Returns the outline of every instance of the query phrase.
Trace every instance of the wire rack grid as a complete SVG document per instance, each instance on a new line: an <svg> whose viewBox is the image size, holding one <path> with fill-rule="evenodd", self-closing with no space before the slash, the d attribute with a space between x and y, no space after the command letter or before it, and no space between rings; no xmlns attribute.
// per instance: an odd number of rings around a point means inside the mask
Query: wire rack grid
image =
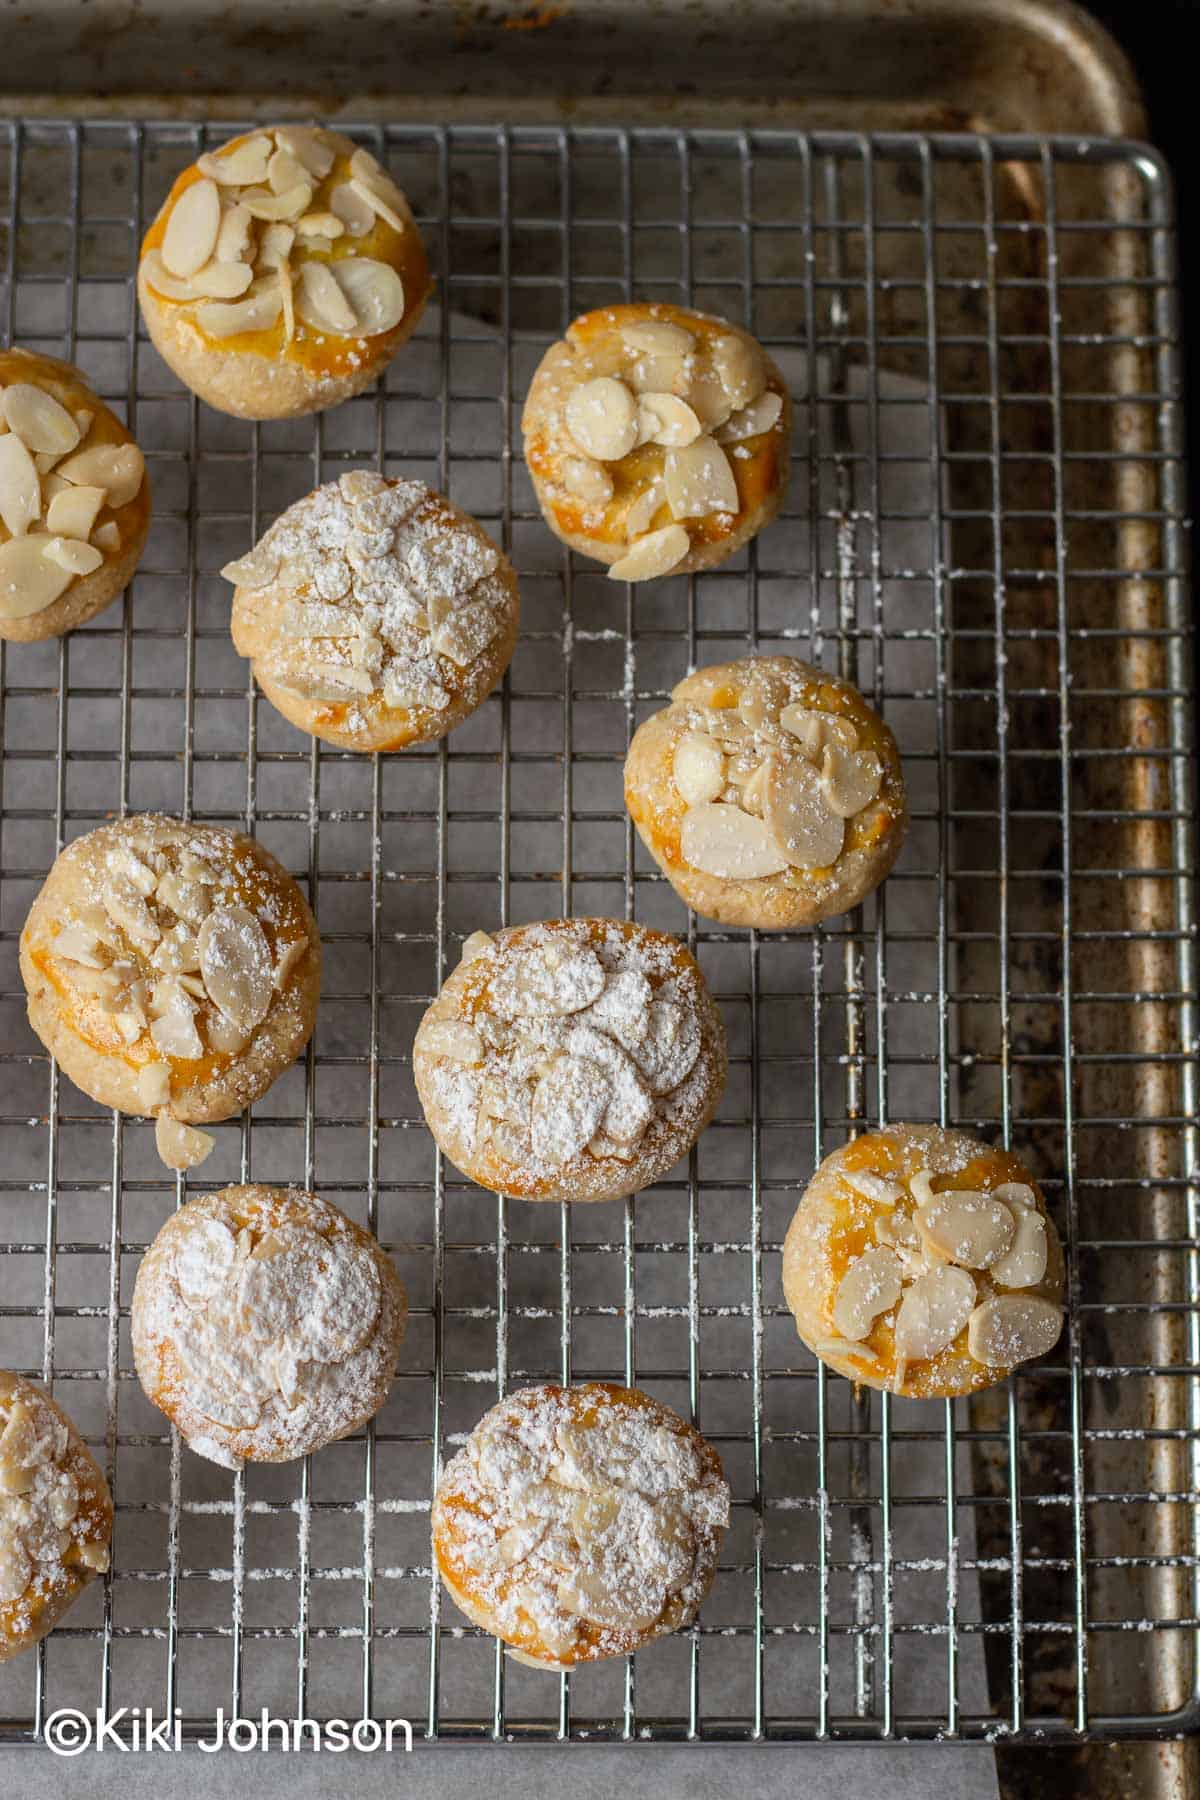
<svg viewBox="0 0 1200 1800"><path fill-rule="evenodd" d="M220 135L197 125L33 122L0 128L4 316L9 340L78 360L147 448L156 517L144 563L122 603L60 643L2 650L0 1362L53 1385L105 1463L117 1504L113 1570L37 1653L0 1670L0 1739L32 1741L55 1705L177 1707L194 1734L216 1713L408 1716L426 1737L763 1739L1174 1733L1196 1723L1199 1420L1189 665L1169 179L1150 151L1113 141L473 126L355 129L409 192L439 272L440 299L376 392L320 418L255 427L208 412L173 381L140 332L132 280L140 234L177 171ZM252 829L307 881L326 949L321 1021L305 1057L246 1118L225 1125L200 1179L165 1176L145 1123L101 1112L58 1076L25 1025L15 946L30 899L61 844L111 814L154 806ZM471 930L573 911L633 916L687 934L721 1003L731 1038L731 1082L717 1120L673 1177L621 1207L532 1206L481 1193L435 1155L410 1083L413 1027ZM428 1505L439 1464L498 1394L529 1381L601 1376L645 1386L693 1417L723 1454L735 1519L701 1624L637 1659L556 1679L516 1667L444 1602L429 1567ZM1054 1355L969 1405L881 1400L828 1376L798 1344L778 1286L778 1246L811 1167L849 1133L890 1116L965 1124L1024 1149L1041 1174L1069 1254L1069 1328ZM302 739L260 700L230 645L220 566L311 484L361 463L433 481L497 532L522 576L523 637L503 688L445 743L391 758L357 758ZM399 1261L413 1310L394 1394L369 1430L300 1464L228 1476L182 1450L133 1378L126 1317L139 1254L185 1193L249 1178L314 1186L372 1226ZM906 758L914 827L897 872L861 910L810 933L732 933L687 916L637 847L621 798L621 760L635 725L693 665L781 647L855 677L894 724ZM629 590L560 550L540 521L519 452L519 402L540 352L578 310L630 296L683 300L745 321L783 362L797 402L792 487L782 518L726 570Z"/></svg>

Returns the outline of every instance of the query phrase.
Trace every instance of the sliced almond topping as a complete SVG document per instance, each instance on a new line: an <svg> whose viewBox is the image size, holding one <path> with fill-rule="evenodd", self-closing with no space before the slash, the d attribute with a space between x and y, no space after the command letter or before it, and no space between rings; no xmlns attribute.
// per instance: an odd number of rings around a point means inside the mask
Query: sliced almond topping
<svg viewBox="0 0 1200 1800"><path fill-rule="evenodd" d="M633 1041L626 1040L626 1046L653 1094L660 1096L670 1093L685 1080L698 1060L702 1045L700 1025L694 1010L672 1001L654 1000L647 1009L645 1030ZM605 1025L611 1036L615 1034L611 1025Z"/></svg>
<svg viewBox="0 0 1200 1800"><path fill-rule="evenodd" d="M195 317L200 329L210 336L219 339L269 329L278 319L282 310L282 299L277 284L272 282L268 287L259 290L243 300L230 303L210 302L197 307Z"/></svg>
<svg viewBox="0 0 1200 1800"><path fill-rule="evenodd" d="M1014 1235L1014 1217L1004 1205L987 1195L959 1190L936 1194L929 1204L918 1209L916 1223L923 1240L932 1246L935 1252L956 1264L975 1269L987 1269L1012 1246Z"/></svg>
<svg viewBox="0 0 1200 1800"><path fill-rule="evenodd" d="M21 1600L27 1590L33 1571L33 1566L21 1541L16 1535L5 1530L0 1537L0 1605L8 1605Z"/></svg>
<svg viewBox="0 0 1200 1800"><path fill-rule="evenodd" d="M161 246L162 263L170 274L186 279L204 266L213 256L216 246L221 214L219 191L213 179L205 177L188 186L175 203L168 218Z"/></svg>
<svg viewBox="0 0 1200 1800"><path fill-rule="evenodd" d="M216 1053L235 1055L245 1048L251 1034L222 1015L218 1013L209 1019L206 1025L206 1031L210 1048Z"/></svg>
<svg viewBox="0 0 1200 1800"><path fill-rule="evenodd" d="M219 228L216 249L217 261L232 263L251 260L252 236L252 225L251 216L244 206L238 203L224 211Z"/></svg>
<svg viewBox="0 0 1200 1800"><path fill-rule="evenodd" d="M121 546L120 530L115 521L109 521L94 529L91 535L93 542L107 554L112 554L119 550Z"/></svg>
<svg viewBox="0 0 1200 1800"><path fill-rule="evenodd" d="M100 897L103 907L115 924L137 942L155 945L161 936L160 929L144 898L127 877L114 876L105 884Z"/></svg>
<svg viewBox="0 0 1200 1800"><path fill-rule="evenodd" d="M612 499L613 483L611 475L597 462L587 457L568 456L562 460L562 483L566 490L589 505L605 505Z"/></svg>
<svg viewBox="0 0 1200 1800"><path fill-rule="evenodd" d="M727 455L711 436L704 435L678 449L669 451L665 460L663 476L667 502L675 518L698 517L714 513L737 513L740 505L735 478Z"/></svg>
<svg viewBox="0 0 1200 1800"><path fill-rule="evenodd" d="M388 485L384 477L376 472L368 469L353 469L339 476L339 486L348 501L356 507L366 500L387 490Z"/></svg>
<svg viewBox="0 0 1200 1800"><path fill-rule="evenodd" d="M290 344L295 337L296 325L292 272L287 262L282 260L276 271L281 301L284 331L284 345Z"/></svg>
<svg viewBox="0 0 1200 1800"><path fill-rule="evenodd" d="M685 356L695 349L696 343L694 335L684 327L669 322L651 319L624 324L621 328L621 336L626 345L640 354Z"/></svg>
<svg viewBox="0 0 1200 1800"><path fill-rule="evenodd" d="M619 460L635 447L638 435L636 402L628 387L615 377L601 375L572 389L565 404L566 426L575 443L589 456L601 461Z"/></svg>
<svg viewBox="0 0 1200 1800"><path fill-rule="evenodd" d="M329 704L345 704L357 694L368 695L375 691L376 684L366 671L349 665L321 662L302 669L279 668L268 671L283 687L301 697Z"/></svg>
<svg viewBox="0 0 1200 1800"><path fill-rule="evenodd" d="M317 127L294 125L275 127L274 136L276 144L290 153L302 166L307 173L319 180L328 175L336 159L336 152L328 142L325 134Z"/></svg>
<svg viewBox="0 0 1200 1800"><path fill-rule="evenodd" d="M992 1262L989 1272L994 1282L1008 1288L1021 1289L1034 1286L1041 1282L1045 1274L1048 1260L1048 1246L1045 1222L1041 1214L1033 1209L1017 1208L1013 1210L1016 1229L1011 1248Z"/></svg>
<svg viewBox="0 0 1200 1800"><path fill-rule="evenodd" d="M826 745L823 754L821 777L821 789L829 810L843 819L854 817L878 795L882 783L883 769L879 757L872 751L848 751L833 743Z"/></svg>
<svg viewBox="0 0 1200 1800"><path fill-rule="evenodd" d="M179 921L166 932L155 949L151 959L155 967L165 973L181 974L199 970L198 948L194 934L186 922Z"/></svg>
<svg viewBox="0 0 1200 1800"><path fill-rule="evenodd" d="M393 330L402 320L405 310L405 296L400 274L388 264L364 257L346 257L331 265L334 278L354 313L357 330L369 338Z"/></svg>
<svg viewBox="0 0 1200 1800"><path fill-rule="evenodd" d="M58 454L38 451L34 453L34 464L40 476L48 476L56 467L61 458Z"/></svg>
<svg viewBox="0 0 1200 1800"><path fill-rule="evenodd" d="M765 822L745 812L738 806L721 803L708 803L692 807L685 815L681 830L681 854L691 867L703 873L734 880L753 880L777 874L788 866L788 861Z"/></svg>
<svg viewBox="0 0 1200 1800"><path fill-rule="evenodd" d="M690 540L685 527L674 523L637 538L623 556L608 568L608 579L632 582L656 578L670 573L687 555L690 549Z"/></svg>
<svg viewBox="0 0 1200 1800"><path fill-rule="evenodd" d="M253 272L248 264L240 262L225 262L215 259L190 277L190 285L197 297L225 300L237 299L247 291L253 278Z"/></svg>
<svg viewBox="0 0 1200 1800"><path fill-rule="evenodd" d="M331 211L320 210L306 213L297 220L295 230L301 238L333 241L345 233L346 228L341 218Z"/></svg>
<svg viewBox="0 0 1200 1800"><path fill-rule="evenodd" d="M640 396L639 407L638 432L640 441L653 443L670 448L677 448L689 445L701 435L701 423L693 409L683 400L672 394L648 392Z"/></svg>
<svg viewBox="0 0 1200 1800"><path fill-rule="evenodd" d="M308 182L298 182L281 193L269 193L254 189L246 189L241 196L241 203L253 218L265 221L290 221L296 219L309 208L314 191Z"/></svg>
<svg viewBox="0 0 1200 1800"><path fill-rule="evenodd" d="M765 824L789 863L801 869L827 868L834 864L842 849L844 838L844 823L828 808L817 773L806 761L778 759L772 763L766 790L764 809Z"/></svg>
<svg viewBox="0 0 1200 1800"><path fill-rule="evenodd" d="M504 959L493 975L490 993L491 1010L503 1018L566 1016L580 1011L598 998L606 985L604 971L594 952L587 946L559 939L514 952Z"/></svg>
<svg viewBox="0 0 1200 1800"><path fill-rule="evenodd" d="M231 186L247 186L265 179L273 147L271 138L264 134L258 134L226 150L207 154L199 158L197 165L204 176L220 185Z"/></svg>
<svg viewBox="0 0 1200 1800"><path fill-rule="evenodd" d="M678 354L660 354L646 353L641 356L626 373L624 378L635 394L658 392L670 393L686 398L688 394L690 359Z"/></svg>
<svg viewBox="0 0 1200 1800"><path fill-rule="evenodd" d="M0 545L0 617L19 619L35 614L54 602L62 593L72 578L71 574L42 553L51 540L40 533L13 538Z"/></svg>
<svg viewBox="0 0 1200 1800"><path fill-rule="evenodd" d="M755 340L730 333L715 339L709 351L712 367L725 391L732 407L739 409L747 407L761 395L766 385L766 370L763 352Z"/></svg>
<svg viewBox="0 0 1200 1800"><path fill-rule="evenodd" d="M766 391L750 404L735 412L719 429L717 434L721 442L737 442L764 434L774 428L780 419L783 408L782 398L778 393Z"/></svg>
<svg viewBox="0 0 1200 1800"><path fill-rule="evenodd" d="M137 1086L139 1103L149 1115L170 1101L170 1067L165 1063L157 1062L144 1065L138 1073Z"/></svg>
<svg viewBox="0 0 1200 1800"><path fill-rule="evenodd" d="M272 193L281 195L300 185L308 183L308 172L300 161L284 146L274 151L267 164L267 181Z"/></svg>
<svg viewBox="0 0 1200 1800"><path fill-rule="evenodd" d="M373 228L375 215L374 208L357 187L348 182L335 186L330 195L329 202L331 211L343 224L347 233L353 236L363 236Z"/></svg>
<svg viewBox="0 0 1200 1800"><path fill-rule="evenodd" d="M402 193L387 171L371 153L362 148L355 150L350 163L350 174L353 179L362 183L375 194L380 195L399 211L406 204Z"/></svg>
<svg viewBox="0 0 1200 1800"><path fill-rule="evenodd" d="M457 610L441 621L433 632L431 640L434 650L461 668L469 667L495 638L500 630L499 620L492 609L482 604L474 604Z"/></svg>
<svg viewBox="0 0 1200 1800"><path fill-rule="evenodd" d="M0 403L11 432L16 434L31 452L43 452L58 457L74 449L80 439L80 428L70 412L53 396L33 384L18 382L6 386L0 394Z"/></svg>
<svg viewBox="0 0 1200 1800"><path fill-rule="evenodd" d="M40 476L29 450L18 435L10 431L0 439L0 517L13 539L21 538L41 515L42 493Z"/></svg>
<svg viewBox="0 0 1200 1800"><path fill-rule="evenodd" d="M90 537L96 518L105 501L105 488L85 485L74 486L66 485L56 493L50 501L46 511L46 526L50 533L85 540Z"/></svg>
<svg viewBox="0 0 1200 1800"><path fill-rule="evenodd" d="M162 981L156 985L155 996L160 997L160 990L169 990L169 1001L149 1025L152 1040L162 1056L187 1061L197 1060L204 1054L204 1048L196 1028L192 1001L176 982Z"/></svg>
<svg viewBox="0 0 1200 1800"><path fill-rule="evenodd" d="M54 535L45 541L44 555L74 576L85 576L93 572L103 564L103 552L84 541Z"/></svg>
<svg viewBox="0 0 1200 1800"><path fill-rule="evenodd" d="M155 1139L158 1155L166 1166L177 1171L185 1171L197 1166L207 1159L215 1144L215 1139L210 1135L171 1117L165 1113L160 1113L156 1121Z"/></svg>
<svg viewBox="0 0 1200 1800"><path fill-rule="evenodd" d="M773 758L767 756L752 771L741 780L740 791L735 791L734 798L744 810L758 817L762 817L765 809L767 788L771 778ZM743 759L739 757L738 761L729 771L731 782L737 790L739 776Z"/></svg>
<svg viewBox="0 0 1200 1800"><path fill-rule="evenodd" d="M293 970L299 963L308 947L308 940L306 936L301 936L278 945L273 975L273 985L277 991L284 991Z"/></svg>
<svg viewBox="0 0 1200 1800"><path fill-rule="evenodd" d="M655 518L665 499L665 490L660 479L656 478L645 487L631 503L625 515L624 526L626 540L631 543L649 532Z"/></svg>
<svg viewBox="0 0 1200 1800"><path fill-rule="evenodd" d="M198 926L206 918L211 906L211 899L206 884L179 873L167 870L158 880L157 899L162 905L192 925Z"/></svg>
<svg viewBox="0 0 1200 1800"><path fill-rule="evenodd" d="M484 1046L478 1032L469 1024L463 1021L443 1019L432 1019L423 1024L416 1037L415 1048L425 1054L443 1057L455 1062L471 1065L479 1064L483 1060Z"/></svg>
<svg viewBox="0 0 1200 1800"><path fill-rule="evenodd" d="M105 491L108 503L115 511L133 500L140 490L144 479L145 467L143 455L136 444L128 443L98 445L83 449L59 465L58 473L67 481L76 486L101 486Z"/></svg>
<svg viewBox="0 0 1200 1800"><path fill-rule="evenodd" d="M832 1322L836 1330L849 1340L860 1340L869 1332L875 1318L895 1305L901 1294L901 1265L893 1250L878 1246L867 1250L851 1264L839 1285L832 1309Z"/></svg>
<svg viewBox="0 0 1200 1800"><path fill-rule="evenodd" d="M873 1204L886 1207L894 1207L903 1197L903 1190L899 1184L868 1170L843 1170L839 1171L842 1178L853 1190Z"/></svg>
<svg viewBox="0 0 1200 1800"><path fill-rule="evenodd" d="M686 805L690 806L715 800L725 786L725 757L719 746L706 734L688 731L680 739L674 751L672 770L674 783Z"/></svg>
<svg viewBox="0 0 1200 1800"><path fill-rule="evenodd" d="M895 1323L895 1346L898 1357L903 1361L926 1359L937 1355L955 1339L966 1324L975 1303L976 1289L973 1277L964 1269L950 1265L942 1265L919 1276L903 1293Z"/></svg>
<svg viewBox="0 0 1200 1800"><path fill-rule="evenodd" d="M796 704L789 704L780 711L778 722L782 728L797 739L806 756L812 761L819 764L826 746L832 743L848 751L856 750L859 735L852 723L838 715L809 708Z"/></svg>
<svg viewBox="0 0 1200 1800"><path fill-rule="evenodd" d="M1013 1181L1003 1183L990 1190L992 1198L1002 1202L1012 1210L1037 1210L1037 1199L1033 1188L1027 1183Z"/></svg>
<svg viewBox="0 0 1200 1800"><path fill-rule="evenodd" d="M708 357L695 357L689 362L683 395L696 413L706 431L713 431L725 423L733 409L733 405L719 376Z"/></svg>
<svg viewBox="0 0 1200 1800"><path fill-rule="evenodd" d="M79 923L73 923L60 930L53 940L51 950L53 955L94 969L105 968L104 960L97 955L98 941L95 934Z"/></svg>
<svg viewBox="0 0 1200 1800"><path fill-rule="evenodd" d="M353 335L357 329L356 316L329 268L323 263L308 261L299 266L296 296L297 311L302 319L316 330L343 336Z"/></svg>
<svg viewBox="0 0 1200 1800"><path fill-rule="evenodd" d="M255 1028L266 1015L271 1005L273 989L273 965L267 941L257 917L241 906L213 910L204 921L197 938L201 971L208 994L223 1014L246 1031Z"/></svg>
<svg viewBox="0 0 1200 1800"><path fill-rule="evenodd" d="M223 578L240 586L253 590L269 586L278 573L280 560L279 555L267 543L260 543L244 556L225 565L220 572Z"/></svg>
<svg viewBox="0 0 1200 1800"><path fill-rule="evenodd" d="M77 1553L78 1560L82 1565L102 1573L107 1571L110 1563L110 1553L108 1545L100 1542L91 1542L79 1546Z"/></svg>
<svg viewBox="0 0 1200 1800"><path fill-rule="evenodd" d="M972 1359L988 1367L1006 1369L1044 1354L1054 1347L1062 1331L1062 1307L1038 1296L1022 1294L1002 1294L986 1300L971 1313L968 1325L967 1348Z"/></svg>
<svg viewBox="0 0 1200 1800"><path fill-rule="evenodd" d="M531 1136L534 1153L542 1161L558 1167L577 1156L596 1134L607 1108L611 1093L610 1084L596 1064L570 1056L562 1056L553 1064L534 1089L531 1113Z"/></svg>

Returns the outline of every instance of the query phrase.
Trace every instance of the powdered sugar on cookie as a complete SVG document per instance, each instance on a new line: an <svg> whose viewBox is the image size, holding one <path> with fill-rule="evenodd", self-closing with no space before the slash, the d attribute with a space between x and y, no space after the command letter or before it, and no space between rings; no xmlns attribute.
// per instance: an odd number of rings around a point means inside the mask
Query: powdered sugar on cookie
<svg viewBox="0 0 1200 1800"><path fill-rule="evenodd" d="M35 1388L18 1377L0 1376L0 1661L6 1636L19 1640L37 1631L38 1614L56 1599L65 1597L96 1573L107 1569L109 1558L107 1529L99 1536L95 1505L84 1511L99 1479L92 1463L61 1417Z"/></svg>

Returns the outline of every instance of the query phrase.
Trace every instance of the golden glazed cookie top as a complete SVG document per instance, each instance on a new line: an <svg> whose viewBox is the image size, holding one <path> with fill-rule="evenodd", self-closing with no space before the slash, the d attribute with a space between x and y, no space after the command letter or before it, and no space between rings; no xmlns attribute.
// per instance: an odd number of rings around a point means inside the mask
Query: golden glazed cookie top
<svg viewBox="0 0 1200 1800"><path fill-rule="evenodd" d="M31 1641L38 1633L39 1613L74 1593L86 1580L108 1568L111 1506L105 1483L93 1461L57 1409L29 1382L0 1370L0 1661L5 1640Z"/></svg>
<svg viewBox="0 0 1200 1800"><path fill-rule="evenodd" d="M181 309L200 344L299 363L321 377L339 376L358 368L425 298L431 283L424 249L403 195L373 156L339 134L318 128L287 125L254 131L201 158L179 176L143 242L141 273L156 301Z"/></svg>
<svg viewBox="0 0 1200 1800"><path fill-rule="evenodd" d="M568 1666L626 1653L641 1642L694 1616L711 1579L722 1530L728 1524L730 1497L716 1452L684 1421L645 1393L595 1381L570 1388L549 1385L522 1390L491 1409L442 1473L434 1508L434 1541L440 1567L452 1590L502 1638L539 1666Z"/></svg>
<svg viewBox="0 0 1200 1800"><path fill-rule="evenodd" d="M812 1345L818 1354L847 1361L877 1385L918 1393L937 1382L940 1360L965 1355L976 1368L975 1386L997 1381L1011 1368L1051 1350L1060 1335L1063 1314L1057 1297L1062 1265L1057 1240L1023 1164L1009 1152L991 1148L964 1133L904 1125L866 1134L824 1163L802 1205L808 1230L785 1249L785 1261L819 1254L828 1261L827 1334Z"/></svg>
<svg viewBox="0 0 1200 1800"><path fill-rule="evenodd" d="M725 1056L719 1019L695 961L676 940L649 928L616 920L571 918L509 929L492 938L480 931L467 940L459 968L419 1025L413 1057L423 1100L450 1155L476 1172L481 1158L489 1179L521 1195L587 1198L598 1164L626 1164L630 1192L657 1177L647 1169L661 1164L664 1132L688 1140L699 1128L724 1080Z"/></svg>
<svg viewBox="0 0 1200 1800"><path fill-rule="evenodd" d="M77 581L94 573L143 531L149 507L143 455L114 414L93 393L77 368L16 348L0 351L0 632L6 620L26 619L52 605Z"/></svg>
<svg viewBox="0 0 1200 1800"><path fill-rule="evenodd" d="M511 631L516 602L512 569L479 525L419 481L388 480L370 470L353 470L291 505L249 554L221 571L236 587L233 622L234 640L264 684L315 705L314 730L326 726L352 747L388 748L439 734L439 720L460 693L471 688L477 666L490 665L489 648Z"/></svg>
<svg viewBox="0 0 1200 1800"><path fill-rule="evenodd" d="M726 321L673 305L637 303L599 309L578 318L542 361L523 413L527 462L543 487L543 498L558 529L568 538L585 536L600 554L616 554L608 573L617 580L641 580L670 573L694 548L732 537L778 490L786 470L788 407L783 377L751 336Z"/></svg>

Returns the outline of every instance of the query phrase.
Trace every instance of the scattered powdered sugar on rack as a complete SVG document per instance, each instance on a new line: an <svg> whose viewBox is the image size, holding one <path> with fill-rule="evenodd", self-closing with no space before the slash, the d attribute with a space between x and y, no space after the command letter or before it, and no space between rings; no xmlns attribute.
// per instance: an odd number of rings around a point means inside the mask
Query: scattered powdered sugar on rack
<svg viewBox="0 0 1200 1800"><path fill-rule="evenodd" d="M355 469L290 506L250 553L221 572L239 588L239 604L277 626L255 668L265 677L303 699L348 707L350 725L365 724L363 706L380 701L389 709L444 712L473 665L503 631L512 600L500 571L500 553L477 526L422 482L388 481L371 471Z"/></svg>
<svg viewBox="0 0 1200 1800"><path fill-rule="evenodd" d="M110 1560L107 1539L93 1539L82 1534L91 1527L80 1519L83 1451L72 1443L68 1427L32 1385L18 1378L7 1378L0 1390L0 1609L0 1653L5 1635L21 1638L37 1626L37 1613L52 1598L80 1585L81 1576L106 1570Z"/></svg>
<svg viewBox="0 0 1200 1800"><path fill-rule="evenodd" d="M729 1491L714 1457L705 1461L703 1442L670 1411L652 1400L599 1383L568 1389L549 1386L521 1391L491 1409L443 1472L433 1512L434 1540L444 1572L497 1633L519 1651L536 1650L538 1667L627 1653L631 1640L678 1628L698 1611L714 1569L721 1533L729 1519Z"/></svg>
<svg viewBox="0 0 1200 1800"><path fill-rule="evenodd" d="M245 1455L295 1457L340 1435L367 1412L393 1337L384 1318L385 1296L376 1247L345 1215L316 1196L285 1190L233 1189L193 1201L165 1225L139 1272L134 1303L134 1350L140 1376L152 1395L161 1384L164 1359L177 1365L186 1404L185 1438L194 1451L226 1467L241 1468Z"/></svg>
<svg viewBox="0 0 1200 1800"><path fill-rule="evenodd" d="M661 934L611 921L580 920L525 927L495 940L477 932L464 945L460 992L437 1000L418 1031L413 1054L452 1142L474 1153L488 1146L526 1182L567 1177L578 1160L613 1158L631 1164L659 1131L688 1125L705 1105L713 1072L702 1054L705 993L694 965L681 965L678 945Z"/></svg>

